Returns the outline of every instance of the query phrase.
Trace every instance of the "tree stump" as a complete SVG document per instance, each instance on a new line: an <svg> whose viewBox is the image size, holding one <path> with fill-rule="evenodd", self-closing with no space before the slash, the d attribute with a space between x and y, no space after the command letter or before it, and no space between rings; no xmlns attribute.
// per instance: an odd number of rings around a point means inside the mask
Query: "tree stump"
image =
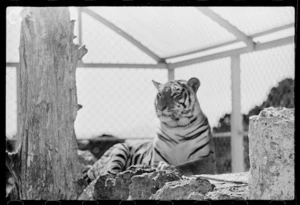
<svg viewBox="0 0 300 205"><path fill-rule="evenodd" d="M21 34L19 51L20 57L20 66L17 71L18 79L18 104L19 108L18 119L18 137L21 141L21 145L16 155L6 155L7 159L13 170L17 184L17 191L21 200L52 200L77 199L76 186L74 182L78 179L81 172L77 154L77 144L74 129L74 122L78 111L76 88L76 69L77 63L87 52L84 46L80 48L73 43L73 39L74 21L70 21L70 16L68 8L60 7L33 7L23 9L24 16L21 25Z"/></svg>

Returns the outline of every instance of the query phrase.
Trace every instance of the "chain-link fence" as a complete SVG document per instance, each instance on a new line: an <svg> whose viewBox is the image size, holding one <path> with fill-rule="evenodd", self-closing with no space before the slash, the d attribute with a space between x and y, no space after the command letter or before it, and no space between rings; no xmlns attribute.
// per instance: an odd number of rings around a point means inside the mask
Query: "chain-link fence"
<svg viewBox="0 0 300 205"><path fill-rule="evenodd" d="M152 83L151 79L162 82L167 82L167 74L166 70L138 69L112 69L78 68L77 73L78 103L84 107L78 113L75 124L76 134L78 138L89 138L98 136L102 134L111 134L123 138L133 138L154 137L158 121L156 118L154 108L154 99L156 90Z"/></svg>
<svg viewBox="0 0 300 205"><path fill-rule="evenodd" d="M154 110L154 99L156 91L151 81L166 82L168 78L167 69L135 68L108 68L92 66L94 67L78 67L76 75L78 101L83 107L78 113L75 123L75 131L78 138L91 138L105 134L113 135L121 138L130 139L150 138L154 137L158 123ZM249 116L256 114L264 107L277 106L294 107L293 83L295 66L294 65L294 44L289 44L275 48L241 55L241 100L244 129L247 133L249 122ZM191 77L199 78L201 85L197 94L202 109L209 119L214 135L218 173L231 172L230 132L231 96L231 83L230 58L223 58L217 60L196 64L175 69L175 79L183 79L187 80ZM141 63L154 64L155 62L128 42L88 15L82 14L82 41L89 51L87 55L81 60L85 63ZM17 127L16 84L16 68L10 64L6 68L6 136L11 137L16 134ZM16 21L12 23L7 23L7 63L14 63L18 63L18 48L20 32L20 22ZM248 145L248 137L244 135L244 146L245 170L249 170ZM74 34L78 36L78 25L76 21ZM73 10L72 17L77 18L76 11Z"/></svg>
<svg viewBox="0 0 300 205"><path fill-rule="evenodd" d="M249 171L249 140L247 134L249 123L249 116L256 115L264 108L272 106L277 107L281 106L289 108L294 108L294 87L295 65L294 45L287 45L267 50L241 55L241 101L243 118L243 128L246 134L244 137L244 169ZM218 173L231 172L230 135L225 137L221 135L215 139L218 169ZM218 134L230 132L230 124L231 110L225 114L219 112L220 116L217 124L213 124L213 131ZM225 107L223 104L224 100L221 100L220 106Z"/></svg>

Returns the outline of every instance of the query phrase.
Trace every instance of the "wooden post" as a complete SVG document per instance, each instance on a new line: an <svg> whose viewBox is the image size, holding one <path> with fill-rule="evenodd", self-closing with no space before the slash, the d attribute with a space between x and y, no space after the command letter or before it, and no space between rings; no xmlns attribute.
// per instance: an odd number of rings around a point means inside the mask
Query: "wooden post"
<svg viewBox="0 0 300 205"><path fill-rule="evenodd" d="M241 112L241 93L240 70L240 55L236 55L231 57L231 79L232 99L232 103L231 126L231 162L232 172L243 172L244 170L243 137L242 115Z"/></svg>
<svg viewBox="0 0 300 205"><path fill-rule="evenodd" d="M18 121L19 130L18 134L21 141L21 146L16 155L12 156L6 156L7 159L12 160L13 167L17 180L17 191L21 200L52 200L77 199L76 182L81 172L77 154L77 144L74 129L74 123L77 113L78 105L77 105L76 82L75 75L77 63L87 52L84 46L79 49L79 46L73 43L73 38L74 22L70 20L70 16L68 8L60 7L35 7L24 9L26 14L23 18L21 25L21 34L19 51L20 55L20 65L17 71L18 79L18 102L19 106Z"/></svg>

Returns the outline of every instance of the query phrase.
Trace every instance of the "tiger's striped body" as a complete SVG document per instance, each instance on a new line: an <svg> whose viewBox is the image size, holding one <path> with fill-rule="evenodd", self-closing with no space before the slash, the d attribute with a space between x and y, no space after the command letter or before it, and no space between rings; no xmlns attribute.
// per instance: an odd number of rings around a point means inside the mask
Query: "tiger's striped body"
<svg viewBox="0 0 300 205"><path fill-rule="evenodd" d="M117 144L110 148L91 168L87 173L89 179L93 180L98 176L107 173L115 174L122 171L126 170L129 166L138 164L150 166L155 166L160 169L168 165L177 166L192 161L204 159L214 156L211 131L207 118L203 113L198 102L196 95L200 83L197 78L192 78L188 81L178 80L169 82L162 84L153 81L155 86L159 90L155 102L155 108L157 116L160 121L160 125L158 129L157 134L153 141L134 145L130 145L126 143Z"/></svg>

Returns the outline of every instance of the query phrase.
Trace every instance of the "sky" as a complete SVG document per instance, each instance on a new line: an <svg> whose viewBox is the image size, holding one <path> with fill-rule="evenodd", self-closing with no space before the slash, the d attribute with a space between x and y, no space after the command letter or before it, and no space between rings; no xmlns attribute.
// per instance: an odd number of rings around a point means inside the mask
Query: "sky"
<svg viewBox="0 0 300 205"><path fill-rule="evenodd" d="M91 68L77 68L76 77L78 103L84 106L78 112L75 124L75 131L77 138L88 138L98 136L102 134L111 134L123 138L154 137L156 129L159 123L154 113L154 101L156 90L151 81L153 80L163 83L167 82L167 70L157 69ZM265 100L270 89L286 77L294 78L295 72L294 57L294 44L289 44L280 47L241 55L241 105L242 113L245 114L256 105L260 105ZM192 77L196 77L202 82L197 94L202 109L207 116L212 127L216 126L220 117L231 112L231 88L230 57L179 68L175 69L175 79L182 79L187 80ZM152 59L140 52L125 40L85 15L82 20L89 23L83 24L83 43L89 51L82 61L91 63L96 62L100 59L106 62L129 63L135 62L142 63L153 63ZM6 134L9 138L16 133L16 69L12 67L6 67ZM20 21L17 10L7 11L6 62L18 62L18 49L20 30ZM72 9L71 18L76 19L76 12ZM77 25L75 24L75 35L77 35ZM73 40L77 43L78 39ZM163 51L163 47L159 48Z"/></svg>

